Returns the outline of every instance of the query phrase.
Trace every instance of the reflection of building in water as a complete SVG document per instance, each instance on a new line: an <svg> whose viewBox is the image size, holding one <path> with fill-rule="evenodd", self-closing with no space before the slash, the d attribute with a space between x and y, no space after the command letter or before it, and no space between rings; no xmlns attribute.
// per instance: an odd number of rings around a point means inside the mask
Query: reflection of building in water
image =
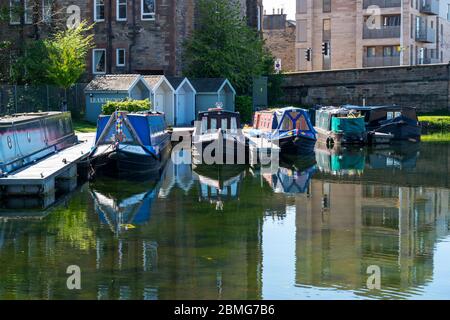
<svg viewBox="0 0 450 320"><path fill-rule="evenodd" d="M366 290L367 266L376 265L381 268L382 276L381 282L407 294L409 289L425 284L431 279L433 271L433 251L436 241L448 234L449 190L354 184L340 184L313 179L311 198L297 198L297 209L296 284L301 285L332 287L360 291L364 294L372 294Z"/></svg>

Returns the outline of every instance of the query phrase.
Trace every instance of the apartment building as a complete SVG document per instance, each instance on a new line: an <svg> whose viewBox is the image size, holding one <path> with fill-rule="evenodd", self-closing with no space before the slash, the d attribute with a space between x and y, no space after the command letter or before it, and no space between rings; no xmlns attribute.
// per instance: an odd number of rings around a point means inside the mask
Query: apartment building
<svg viewBox="0 0 450 320"><path fill-rule="evenodd" d="M183 44L192 32L196 25L199 0L0 0L0 8L9 8L10 14L9 21L0 22L0 41L10 41L13 45L11 52L12 62L15 50L26 40L44 38L53 30L64 27L70 16L79 12L81 19L95 24L93 28L95 47L89 55L87 63L86 81L98 74L119 73L164 74L172 76L181 74L183 66L182 60ZM242 16L247 18L248 24L254 28L261 29L262 23L262 0L229 0L240 6ZM3 70L7 70L7 66L3 66Z"/></svg>
<svg viewBox="0 0 450 320"><path fill-rule="evenodd" d="M297 0L296 71L306 71L409 65L448 62L450 58L450 0ZM310 48L310 60L305 54Z"/></svg>

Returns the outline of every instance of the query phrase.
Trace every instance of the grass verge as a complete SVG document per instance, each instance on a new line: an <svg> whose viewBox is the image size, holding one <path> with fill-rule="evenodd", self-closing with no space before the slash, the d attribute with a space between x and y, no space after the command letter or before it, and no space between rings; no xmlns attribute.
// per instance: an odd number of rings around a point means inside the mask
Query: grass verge
<svg viewBox="0 0 450 320"><path fill-rule="evenodd" d="M450 133L433 133L435 134L430 134L424 135L421 137L421 141L423 142L432 143L450 143Z"/></svg>
<svg viewBox="0 0 450 320"><path fill-rule="evenodd" d="M96 125L86 121L82 120L74 120L73 123L75 132L80 133L87 133L96 132Z"/></svg>

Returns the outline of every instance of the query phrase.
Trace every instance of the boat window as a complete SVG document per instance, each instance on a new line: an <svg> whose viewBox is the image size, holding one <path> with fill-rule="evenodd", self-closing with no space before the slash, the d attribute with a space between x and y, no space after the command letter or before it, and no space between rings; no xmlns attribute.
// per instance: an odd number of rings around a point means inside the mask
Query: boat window
<svg viewBox="0 0 450 320"><path fill-rule="evenodd" d="M309 130L309 128L306 120L304 115L302 115L298 120L297 118L296 124L296 128L297 130L301 130L305 131Z"/></svg>
<svg viewBox="0 0 450 320"><path fill-rule="evenodd" d="M221 129L225 130L228 129L228 119L224 118L222 118L221 121Z"/></svg>
<svg viewBox="0 0 450 320"><path fill-rule="evenodd" d="M202 133L205 133L207 130L207 121L208 121L207 117L202 117L201 130Z"/></svg>
<svg viewBox="0 0 450 320"><path fill-rule="evenodd" d="M280 129L283 130L291 130L295 129L293 127L293 123L291 119L289 117L285 116L284 118Z"/></svg>
<svg viewBox="0 0 450 320"><path fill-rule="evenodd" d="M217 119L215 118L211 118L210 121L210 129L213 130L217 129Z"/></svg>
<svg viewBox="0 0 450 320"><path fill-rule="evenodd" d="M395 118L397 118L401 116L403 114L400 112L395 112Z"/></svg>
<svg viewBox="0 0 450 320"><path fill-rule="evenodd" d="M236 117L231 117L231 132L236 132L237 130L237 121Z"/></svg>
<svg viewBox="0 0 450 320"><path fill-rule="evenodd" d="M387 112L387 120L390 120L394 118L394 113L392 112Z"/></svg>

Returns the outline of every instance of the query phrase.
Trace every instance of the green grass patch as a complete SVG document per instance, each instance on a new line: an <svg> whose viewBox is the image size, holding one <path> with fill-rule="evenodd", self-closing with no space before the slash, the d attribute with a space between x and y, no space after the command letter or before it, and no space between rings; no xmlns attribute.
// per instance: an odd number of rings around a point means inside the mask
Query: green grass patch
<svg viewBox="0 0 450 320"><path fill-rule="evenodd" d="M433 116L428 115L426 116L419 116L419 121L422 122L426 122L433 125L438 126L450 126L450 115L442 116L435 115Z"/></svg>
<svg viewBox="0 0 450 320"><path fill-rule="evenodd" d="M433 143L450 143L450 133L433 133L435 134L423 135L421 138L422 142Z"/></svg>
<svg viewBox="0 0 450 320"><path fill-rule="evenodd" d="M75 132L82 133L87 133L96 132L97 127L95 126L97 125L83 120L74 120L73 123Z"/></svg>

